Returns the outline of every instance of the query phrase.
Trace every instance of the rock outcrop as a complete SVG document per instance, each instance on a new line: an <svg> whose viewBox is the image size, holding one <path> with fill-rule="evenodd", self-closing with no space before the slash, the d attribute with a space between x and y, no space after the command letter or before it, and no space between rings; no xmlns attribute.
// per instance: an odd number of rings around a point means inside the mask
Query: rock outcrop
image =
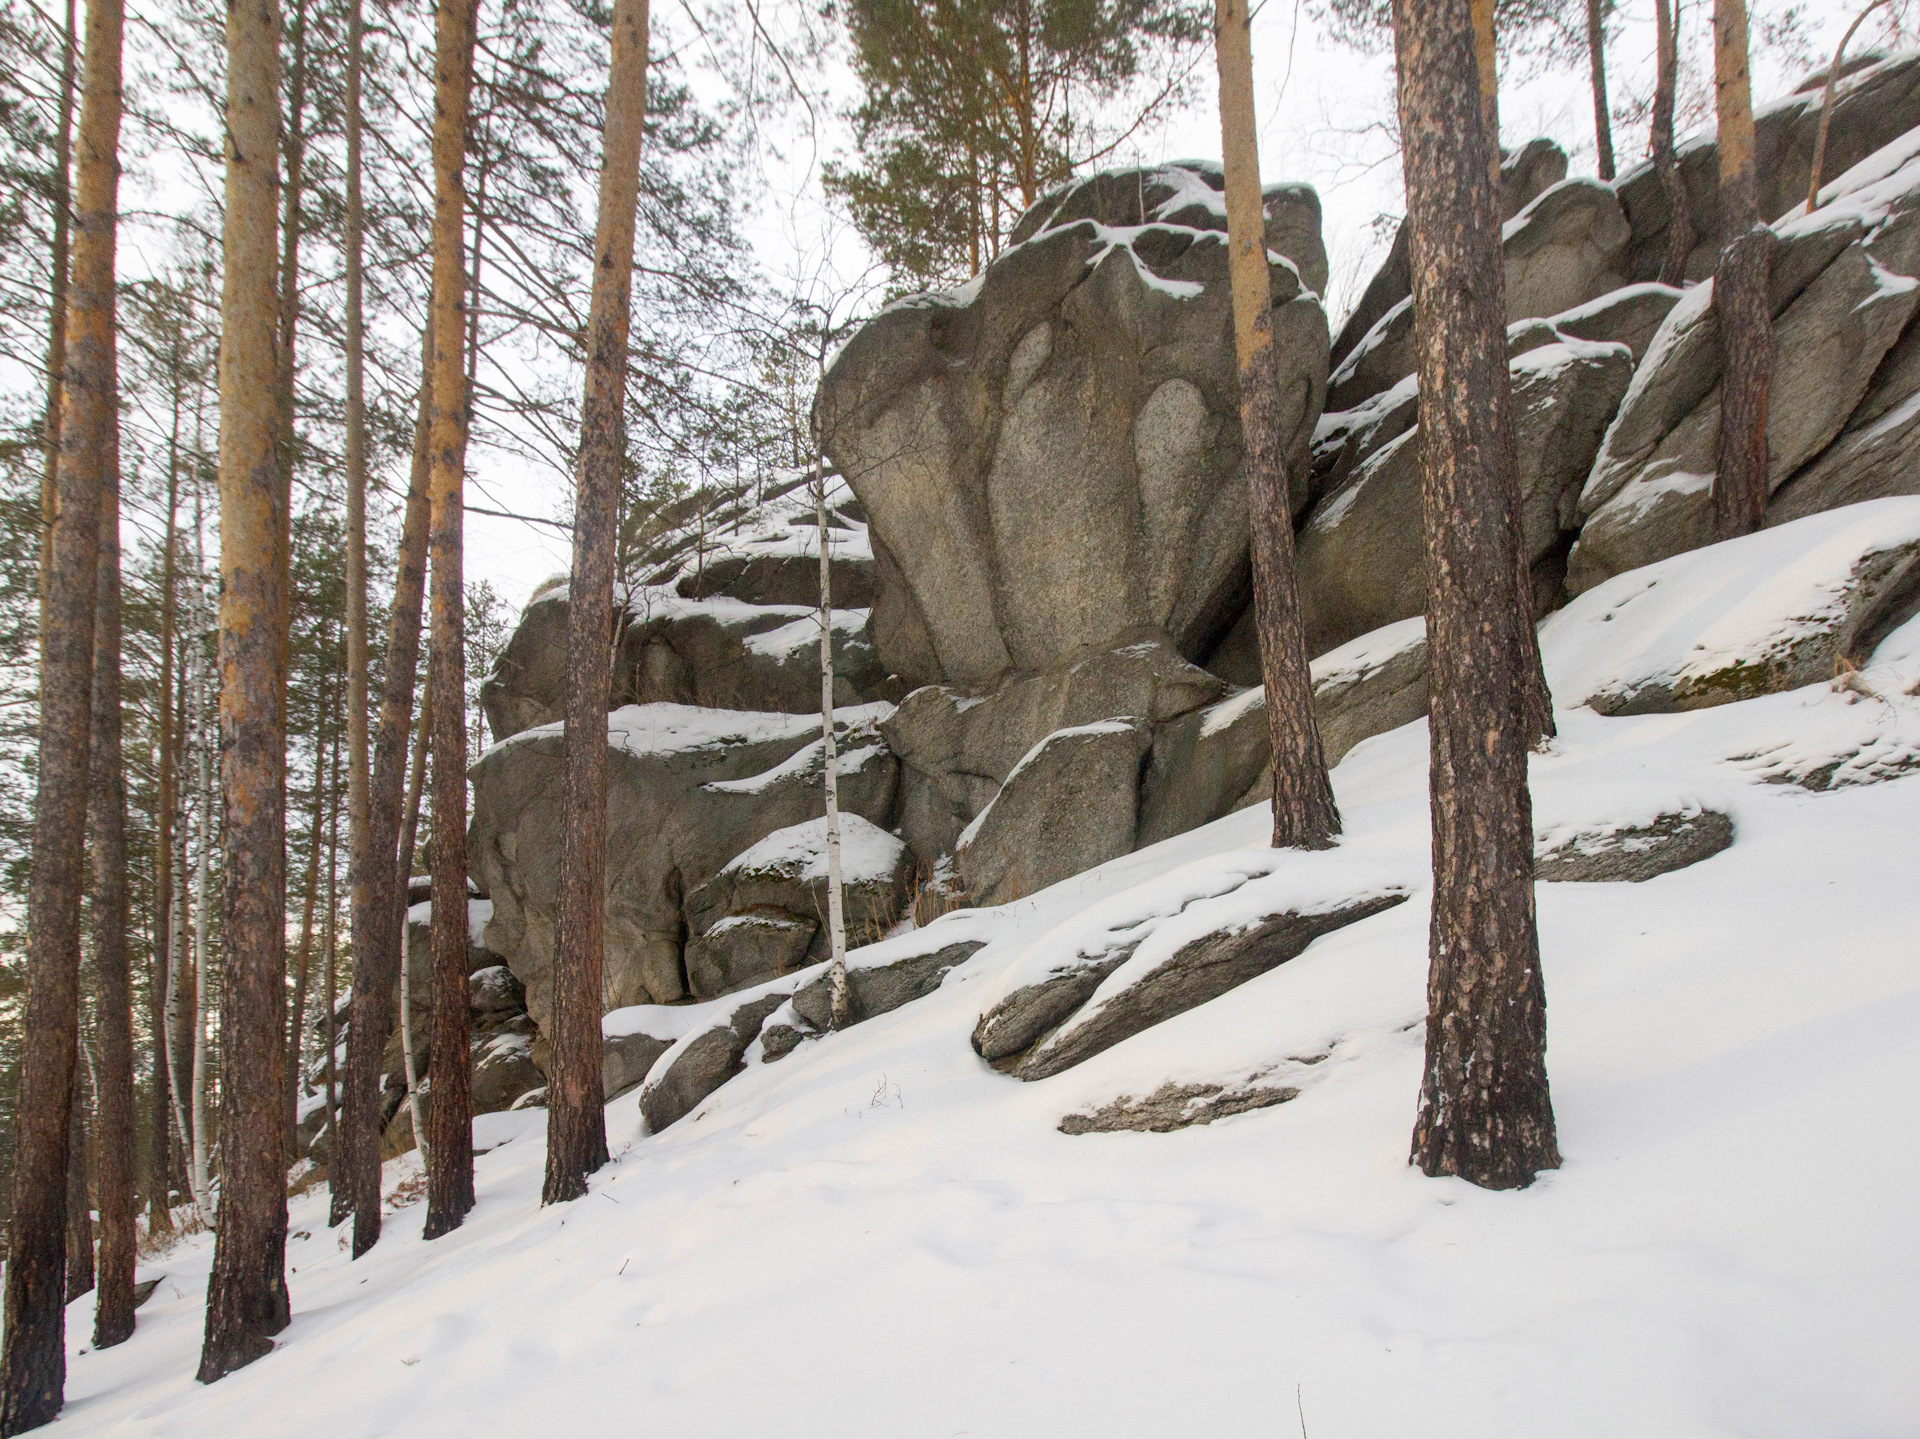
<svg viewBox="0 0 1920 1439"><path fill-rule="evenodd" d="M1022 221L1017 242L962 290L899 301L852 336L827 373L815 407L816 429L868 515L879 576L873 630L882 663L909 685L947 683L978 690L1013 672L1049 671L1130 626L1161 629L1187 659L1204 657L1247 602L1246 509L1219 170L1187 164L1094 177L1049 200ZM1326 273L1313 192L1289 186L1269 194L1272 312L1287 449L1302 452L1325 395L1327 323L1314 283Z"/></svg>

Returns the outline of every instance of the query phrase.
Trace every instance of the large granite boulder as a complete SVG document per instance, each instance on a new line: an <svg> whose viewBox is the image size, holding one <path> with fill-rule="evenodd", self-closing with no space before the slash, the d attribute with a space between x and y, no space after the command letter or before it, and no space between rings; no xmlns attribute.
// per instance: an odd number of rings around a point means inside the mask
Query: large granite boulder
<svg viewBox="0 0 1920 1439"><path fill-rule="evenodd" d="M1839 82L1823 173L1830 180L1920 124L1920 51L1909 51L1851 73ZM1822 84L1810 84L1755 111L1755 167L1762 218L1791 216L1805 202L1823 95ZM1622 260L1623 274L1636 281L1657 279L1665 253L1671 210L1652 162L1643 162L1619 177L1615 187L1633 234ZM1710 278L1720 246L1718 152L1712 128L1679 143L1677 157L1697 241L1688 258L1686 278L1691 282Z"/></svg>
<svg viewBox="0 0 1920 1439"><path fill-rule="evenodd" d="M1368 632L1423 612L1426 599L1420 433L1415 425L1373 451L1342 485L1317 504L1299 535L1297 562L1309 654L1321 654ZM1523 498L1523 532L1529 563L1546 569L1536 574L1537 611L1548 608L1559 590L1557 563L1564 533L1572 527L1574 503L1601 436L1633 373L1631 354L1624 345L1563 339L1523 351L1510 365L1513 412Z"/></svg>
<svg viewBox="0 0 1920 1439"><path fill-rule="evenodd" d="M816 716L725 711L656 704L621 708L609 717L607 915L604 1008L678 1001L689 993L684 953L685 898L758 840L819 813L824 761ZM547 1022L555 941L563 824L561 728L553 724L525 732L491 749L473 769L474 810L469 842L470 862L494 899L486 940L523 983L534 1022ZM876 705L840 714L838 775L842 811L884 824L891 812L898 766L874 726L890 709Z"/></svg>
<svg viewBox="0 0 1920 1439"><path fill-rule="evenodd" d="M623 618L611 684L610 705L663 703L796 714L817 711L820 702L817 607L804 603L749 602L725 593L689 600L675 586L648 587L633 592ZM529 605L482 688L481 699L491 735L496 740L563 718L568 598L563 588L539 594ZM869 635L869 611L837 608L833 613L837 704L854 705L879 697L885 678ZM792 564L811 568L813 592L818 591L817 560L795 561L779 555L754 560L764 574L793 578Z"/></svg>
<svg viewBox="0 0 1920 1439"><path fill-rule="evenodd" d="M1045 671L1131 627L1158 627L1188 659L1207 653L1246 603L1247 521L1220 171L1201 163L1094 177L1047 201L1022 223L1017 242L960 291L911 297L888 308L854 335L827 372L814 407L816 430L868 516L876 564L875 639L883 665L907 683L988 687L1007 671ZM1290 186L1270 197L1271 295L1287 451L1301 455L1325 394L1327 323L1313 284L1325 265L1312 192Z"/></svg>
<svg viewBox="0 0 1920 1439"><path fill-rule="evenodd" d="M782 974L828 956L828 860L824 817L774 832L732 860L687 897L686 910L691 935L685 952L689 983L695 998L706 999ZM895 923L904 908L913 871L911 853L901 840L855 813L840 819L842 892L848 943L855 945L873 942Z"/></svg>
<svg viewBox="0 0 1920 1439"><path fill-rule="evenodd" d="M1631 231L1611 186L1588 177L1570 177L1551 187L1505 224L1503 237L1508 322L1530 317L1554 315L1597 298L1624 283L1620 265Z"/></svg>
<svg viewBox="0 0 1920 1439"><path fill-rule="evenodd" d="M1133 717L1115 717L1060 730L1042 739L1015 767L995 797L960 836L955 855L956 869L971 898L978 904L995 905L1019 898L1130 852L1134 848L1141 765L1151 739L1147 726Z"/></svg>
<svg viewBox="0 0 1920 1439"><path fill-rule="evenodd" d="M953 851L963 829L989 805L1021 759L1051 733L1115 716L1130 716L1151 724L1164 724L1222 697L1227 682L1181 658L1163 633L1148 631L1120 636L1116 644L1089 650L1058 669L1017 680L984 697L949 686L927 686L908 695L881 728L903 767L900 813L902 835L925 865Z"/></svg>
<svg viewBox="0 0 1920 1439"><path fill-rule="evenodd" d="M1411 292L1410 232L1403 221L1397 228L1390 250L1329 348L1333 365L1339 366L1376 324ZM1568 157L1558 144L1543 136L1527 142L1521 149L1504 155L1501 170L1502 220L1510 220L1550 187L1567 178Z"/></svg>
<svg viewBox="0 0 1920 1439"><path fill-rule="evenodd" d="M1782 226L1773 277L1776 355L1769 401L1769 487L1777 492L1806 471L1813 482L1795 486L1787 516L1911 487L1895 456L1906 447L1905 420L1886 419L1914 391L1910 359L1899 356L1876 393L1876 382L1920 304L1920 163L1903 144L1838 183L1835 203ZM1576 594L1610 577L1705 543L1711 536L1711 490L1717 468L1723 359L1712 286L1704 283L1688 295L1665 319L1619 408L1580 496L1581 534L1569 558L1568 588ZM1831 466L1821 471L1822 456L1847 431Z"/></svg>

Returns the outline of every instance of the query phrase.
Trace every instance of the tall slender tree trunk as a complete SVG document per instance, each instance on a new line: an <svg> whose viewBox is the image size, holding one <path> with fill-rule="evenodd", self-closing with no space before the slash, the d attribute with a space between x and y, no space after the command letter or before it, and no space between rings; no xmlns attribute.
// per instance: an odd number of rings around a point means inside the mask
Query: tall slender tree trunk
<svg viewBox="0 0 1920 1439"><path fill-rule="evenodd" d="M1719 540L1750 533L1762 526L1768 495L1768 418L1774 344L1769 293L1774 235L1759 214L1748 59L1747 18L1744 0L1715 0L1714 29L1722 249L1716 266L1714 303L1718 312L1725 360L1717 470L1713 488L1714 537Z"/></svg>
<svg viewBox="0 0 1920 1439"><path fill-rule="evenodd" d="M1678 61L1677 54L1680 0L1654 0L1656 27L1656 78L1650 129L1650 150L1669 209L1667 243L1659 277L1661 283L1677 286L1684 282L1687 262L1695 240L1685 185L1677 162L1674 140Z"/></svg>
<svg viewBox="0 0 1920 1439"><path fill-rule="evenodd" d="M98 596L95 627L90 805L96 1030L99 1065L94 1091L98 1163L96 1183L100 1219L94 1347L103 1349L127 1340L134 1330L133 1286L136 1263L135 1110L125 791L122 757L121 665L122 618L119 525L118 423L109 464L103 471L99 526Z"/></svg>
<svg viewBox="0 0 1920 1439"><path fill-rule="evenodd" d="M470 393L464 361L467 297L461 251L465 208L464 166L471 98L477 0L441 0L436 15L432 328L434 334L430 481L431 621L428 682L433 697L432 928L433 1017L429 1065L435 1087L428 1122L428 1208L423 1237L436 1238L458 1227L473 1204L469 1032L466 986L468 952L464 655L463 472L470 413Z"/></svg>
<svg viewBox="0 0 1920 1439"><path fill-rule="evenodd" d="M1289 493L1288 457L1281 452L1281 422L1253 93L1249 11L1245 0L1215 0L1215 31L1236 350L1241 392L1241 416L1251 522L1255 610L1273 761L1273 846L1326 849L1342 831L1317 725L1298 594Z"/></svg>
<svg viewBox="0 0 1920 1439"><path fill-rule="evenodd" d="M421 625L428 526L432 340L430 331L423 338L422 379L416 413L412 470L398 553L394 595L388 623L385 673L369 788L365 844L355 861L360 868L352 887L354 967L339 1161L354 1214L353 1255L357 1258L376 1244L381 1230L379 1134L381 1055L394 1022L394 991L401 972L406 888L399 847Z"/></svg>
<svg viewBox="0 0 1920 1439"><path fill-rule="evenodd" d="M287 585L283 543L285 516L275 395L260 379L279 374L275 327L280 15L277 0L243 0L227 10L227 146L221 348L220 487L221 555L219 716L223 790L221 1188L199 1379L210 1383L266 1354L290 1317L284 1258L286 1232L284 1122L285 893L284 814Z"/></svg>
<svg viewBox="0 0 1920 1439"><path fill-rule="evenodd" d="M57 510L57 466L61 446L62 394L67 350L70 256L72 141L77 61L76 0L67 0L63 35L58 117L55 134L55 170L52 201L48 344L46 374L47 392L44 431L45 452L41 491L41 533L38 596L42 632L46 624L52 569L51 539Z"/></svg>
<svg viewBox="0 0 1920 1439"><path fill-rule="evenodd" d="M81 900L85 879L85 846L101 496L111 464L115 432L115 267L122 24L121 0L93 0L88 9L75 223L55 507L47 552L45 617L41 633L38 772L29 890L26 1003L22 1033L13 1192L0 1347L0 1434L14 1435L50 1422L62 1406L65 1374L64 1293L70 1122L77 1041Z"/></svg>
<svg viewBox="0 0 1920 1439"><path fill-rule="evenodd" d="M623 443L638 169L644 116L649 17L648 0L617 0L613 14L576 501L569 608L563 791L567 817L563 842L547 1162L542 1203L566 1202L586 1193L586 1176L606 1163L601 1026L604 964L607 716L610 650L614 629L612 594Z"/></svg>
<svg viewBox="0 0 1920 1439"><path fill-rule="evenodd" d="M171 1052L167 998L173 975L175 806L176 774L174 710L175 582L180 434L182 407L179 345L177 339L171 350L170 379L172 404L161 576L159 659L159 694L156 701L157 775L153 946L149 974L149 1027L153 1050L150 1130L149 1233L156 1234L171 1230L170 1202L172 1173L170 1136Z"/></svg>
<svg viewBox="0 0 1920 1439"><path fill-rule="evenodd" d="M371 936L373 912L368 905L370 870L369 676L365 506L367 476L364 383L364 295L362 163L362 123L363 18L361 0L347 0L344 138L346 150L344 249L346 301L345 368L345 459L347 490L346 624L347 628L348 878L350 946L356 971ZM360 1131L338 1111L329 1111L330 1224L338 1226L355 1207L353 1147ZM329 1028L336 1022L330 1007Z"/></svg>
<svg viewBox="0 0 1920 1439"><path fill-rule="evenodd" d="M303 222L307 65L307 0L294 0L285 35L291 52L286 81L286 117L281 133L283 182L281 196L283 219L279 232L281 249L277 288L277 359L274 376L279 484L277 552L282 582L282 667L290 664L292 588L291 583L291 500L296 444L297 334L300 316L301 242ZM281 723L285 726L285 697L283 689Z"/></svg>
<svg viewBox="0 0 1920 1439"><path fill-rule="evenodd" d="M1616 174L1605 63L1605 22L1606 0L1586 0L1586 23L1591 87L1594 111L1598 175L1600 179L1611 182Z"/></svg>
<svg viewBox="0 0 1920 1439"><path fill-rule="evenodd" d="M309 852L303 899L303 911L294 969L294 991L288 1022L285 1125L288 1165L295 1160L302 1041L313 945L328 797L327 768L329 753L327 722L332 700L329 686L322 684L315 739L315 754Z"/></svg>
<svg viewBox="0 0 1920 1439"><path fill-rule="evenodd" d="M1819 193L1822 188L1825 156L1839 81L1841 77L1847 46L1869 14L1888 0L1868 0L1843 33L1837 45L1825 79L1822 102L1810 170L1806 209L1809 214L1820 207Z"/></svg>
<svg viewBox="0 0 1920 1439"><path fill-rule="evenodd" d="M68 1304L94 1289L94 1231L92 1217L91 1153L88 1118L90 1091L85 1057L84 1012L77 1016L77 1039L69 1130L69 1149L65 1293Z"/></svg>
<svg viewBox="0 0 1920 1439"><path fill-rule="evenodd" d="M1509 584L1517 569L1509 497L1517 490L1507 373L1499 209L1489 156L1494 144L1475 96L1480 89L1469 0L1396 0L1394 9L1420 387L1428 590L1432 819L1435 884L1431 918L1426 1063L1411 1157L1427 1174L1456 1174L1485 1187L1518 1187L1559 1162L1545 1068L1545 1010L1533 903L1531 810L1527 776L1529 739L1521 629L1531 626L1518 606L1485 602Z"/></svg>
<svg viewBox="0 0 1920 1439"><path fill-rule="evenodd" d="M430 1153L421 1100L422 1083L417 1065L413 1021L414 1007L411 989L413 965L407 946L405 917L409 878L416 849L418 821L428 765L434 703L430 687L421 707L399 847L399 866L401 905L398 917L400 937L399 999L404 1078L412 1132L424 1166Z"/></svg>
<svg viewBox="0 0 1920 1439"><path fill-rule="evenodd" d="M198 737L199 841L196 858L192 974L193 1012L190 1058L191 1175L196 1204L206 1224L216 1220L209 1172L211 1072L208 1044L209 1003L211 992L210 944L212 901L211 888L211 857L215 840L213 758L208 713L211 701L207 662L200 643L196 643L194 726ZM204 575L204 558L199 556L198 570ZM200 533L200 517L196 512L196 533Z"/></svg>
<svg viewBox="0 0 1920 1439"><path fill-rule="evenodd" d="M323 1000L325 1011L323 1034L326 1047L322 1065L325 1091L325 1131L330 1147L338 1141L337 1017L338 841L339 806L337 802L330 810L328 850L327 904L323 946ZM335 789L338 785L338 747L336 743L334 773Z"/></svg>
<svg viewBox="0 0 1920 1439"><path fill-rule="evenodd" d="M1501 471L1513 480L1505 489L1506 517L1514 561L1514 603L1520 615L1518 668L1525 685L1525 723L1532 745L1542 748L1557 733L1534 622L1533 580L1523 536L1522 503L1514 432L1508 423L1502 435L1510 454ZM1496 0L1468 0L1474 59L1473 74L1477 82L1489 184L1498 208L1502 199ZM1496 314L1502 327L1499 339L1504 347L1505 306L1503 261L1497 261L1493 278L1500 287ZM1502 392L1510 397L1510 377L1503 371L1499 384Z"/></svg>

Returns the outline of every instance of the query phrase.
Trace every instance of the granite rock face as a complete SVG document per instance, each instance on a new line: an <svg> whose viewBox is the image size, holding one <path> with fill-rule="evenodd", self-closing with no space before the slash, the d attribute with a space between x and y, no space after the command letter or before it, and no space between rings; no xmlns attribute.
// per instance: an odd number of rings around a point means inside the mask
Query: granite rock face
<svg viewBox="0 0 1920 1439"><path fill-rule="evenodd" d="M825 376L814 410L816 429L868 516L877 564L874 634L882 663L906 683L990 687L1005 673L1047 671L1128 628L1159 628L1189 660L1207 654L1246 602L1247 522L1219 171L1182 165L1089 178L1035 207L1011 247L962 290L901 300L852 337ZM1268 196L1272 312L1287 450L1301 455L1326 393L1327 323L1313 281L1325 275L1316 201L1307 190L1289 186Z"/></svg>

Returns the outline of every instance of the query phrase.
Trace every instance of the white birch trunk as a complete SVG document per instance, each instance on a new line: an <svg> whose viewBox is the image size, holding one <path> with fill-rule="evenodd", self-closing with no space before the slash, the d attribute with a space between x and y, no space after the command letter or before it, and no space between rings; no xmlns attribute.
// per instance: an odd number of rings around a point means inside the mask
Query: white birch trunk
<svg viewBox="0 0 1920 1439"><path fill-rule="evenodd" d="M819 559L820 594L819 602L821 696L824 754L824 785L828 871L828 914L831 950L829 976L832 1025L837 1030L851 1022L850 984L847 970L839 815L837 791L837 757L834 730L834 673L832 650L831 568L826 498L826 471L824 457L816 463L816 508L820 550Z"/></svg>

